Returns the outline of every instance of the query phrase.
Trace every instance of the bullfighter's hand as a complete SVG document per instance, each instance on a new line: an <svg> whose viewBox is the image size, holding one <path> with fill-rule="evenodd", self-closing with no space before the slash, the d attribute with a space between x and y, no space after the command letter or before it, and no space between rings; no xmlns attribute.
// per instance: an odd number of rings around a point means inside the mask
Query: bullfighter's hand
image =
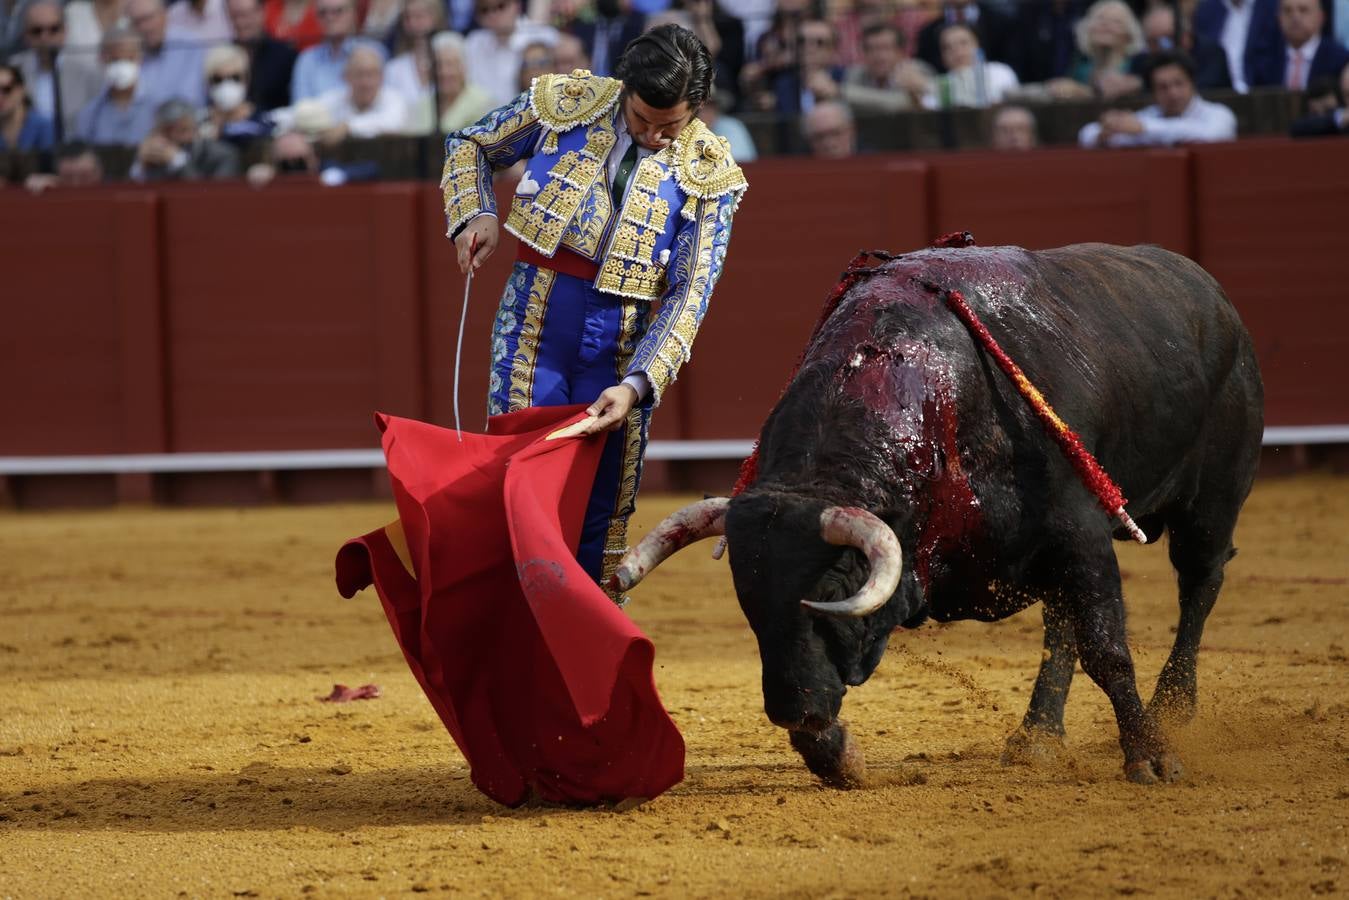
<svg viewBox="0 0 1349 900"><path fill-rule="evenodd" d="M468 274L470 263L470 248L476 235L476 252L471 261L472 267L476 272L496 248L499 241L499 223L494 215L479 215L468 223L455 239L458 263L461 273Z"/></svg>
<svg viewBox="0 0 1349 900"><path fill-rule="evenodd" d="M595 418L586 429L585 434L593 434L617 429L625 422L629 413L638 400L637 391L629 384L619 384L605 390L587 410L587 414Z"/></svg>

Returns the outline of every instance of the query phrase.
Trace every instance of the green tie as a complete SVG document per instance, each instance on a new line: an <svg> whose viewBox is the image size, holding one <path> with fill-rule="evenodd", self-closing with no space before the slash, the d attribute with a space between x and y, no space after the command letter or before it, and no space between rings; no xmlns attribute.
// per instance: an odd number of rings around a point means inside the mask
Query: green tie
<svg viewBox="0 0 1349 900"><path fill-rule="evenodd" d="M616 211L621 207L626 187L637 161L638 147L637 143L633 140L621 161L616 174L612 188L613 206Z"/></svg>

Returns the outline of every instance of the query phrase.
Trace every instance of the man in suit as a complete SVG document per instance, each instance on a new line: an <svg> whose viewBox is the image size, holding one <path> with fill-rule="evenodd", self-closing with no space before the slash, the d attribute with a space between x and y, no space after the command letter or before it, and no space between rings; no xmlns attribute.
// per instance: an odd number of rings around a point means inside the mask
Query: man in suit
<svg viewBox="0 0 1349 900"><path fill-rule="evenodd" d="M235 38L235 42L249 54L249 93L247 99L262 111L291 105L290 86L297 54L294 48L287 43L273 39L266 33L261 0L227 0L227 7Z"/></svg>
<svg viewBox="0 0 1349 900"><path fill-rule="evenodd" d="M13 55L10 62L22 72L34 110L53 120L56 126L58 141L73 134L78 115L101 91L103 83L96 56L91 53L69 52L64 49L65 35L63 8L57 0L34 0L24 11L25 26L23 33L26 49Z"/></svg>
<svg viewBox="0 0 1349 900"><path fill-rule="evenodd" d="M1179 35L1179 46L1176 45L1177 31L1174 10L1169 6L1158 6L1148 11L1141 22L1148 49L1130 60L1130 74L1139 79L1139 87L1154 54L1173 49L1183 50L1189 55L1195 66L1195 85L1199 90L1232 89L1227 57L1220 46L1188 29L1182 29Z"/></svg>
<svg viewBox="0 0 1349 900"><path fill-rule="evenodd" d="M1330 34L1325 34L1325 13L1319 0L1280 0L1279 11L1280 41L1251 59L1252 86L1283 87L1290 91L1303 92L1310 80L1322 75L1337 77L1349 60L1349 51Z"/></svg>
<svg viewBox="0 0 1349 900"><path fill-rule="evenodd" d="M1251 83L1250 69L1252 58L1265 53L1279 41L1278 0L1201 0L1195 11L1193 21L1195 33L1201 38L1221 46L1227 57L1232 87L1242 93L1247 91Z"/></svg>

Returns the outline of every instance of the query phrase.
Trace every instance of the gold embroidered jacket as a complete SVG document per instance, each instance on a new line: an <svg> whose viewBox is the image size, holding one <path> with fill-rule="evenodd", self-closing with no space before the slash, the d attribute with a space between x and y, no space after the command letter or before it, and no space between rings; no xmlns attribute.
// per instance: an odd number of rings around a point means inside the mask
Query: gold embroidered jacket
<svg viewBox="0 0 1349 900"><path fill-rule="evenodd" d="M628 372L644 372L652 386L656 403L690 355L691 345L724 264L732 217L747 184L724 142L695 117L670 146L640 160L621 209L614 211L605 163L616 142L621 82L577 70L568 75L545 75L536 79L528 92L447 139L442 183L449 234L453 235L475 215L497 213L491 173L526 159L528 168L517 187L505 223L506 229L538 252L551 257L561 246L599 264L594 288L635 302L632 319L643 319L635 347L619 348L630 357ZM650 302L660 301L659 314L650 322Z"/></svg>

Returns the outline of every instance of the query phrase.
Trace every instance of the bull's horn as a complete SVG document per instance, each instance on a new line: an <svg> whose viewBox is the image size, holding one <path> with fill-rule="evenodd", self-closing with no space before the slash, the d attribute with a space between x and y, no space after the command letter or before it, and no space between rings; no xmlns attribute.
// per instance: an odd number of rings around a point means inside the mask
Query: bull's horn
<svg viewBox="0 0 1349 900"><path fill-rule="evenodd" d="M866 555L870 568L870 576L859 592L846 600L830 602L803 600L803 605L825 613L855 617L868 615L883 606L894 593L901 577L903 557L899 542L892 529L872 513L857 507L830 507L821 514L821 536L831 544L856 547Z"/></svg>
<svg viewBox="0 0 1349 900"><path fill-rule="evenodd" d="M670 515L646 536L623 559L611 579L610 585L621 592L631 589L663 561L690 544L702 539L725 534L725 518L730 498L716 497L696 502Z"/></svg>

